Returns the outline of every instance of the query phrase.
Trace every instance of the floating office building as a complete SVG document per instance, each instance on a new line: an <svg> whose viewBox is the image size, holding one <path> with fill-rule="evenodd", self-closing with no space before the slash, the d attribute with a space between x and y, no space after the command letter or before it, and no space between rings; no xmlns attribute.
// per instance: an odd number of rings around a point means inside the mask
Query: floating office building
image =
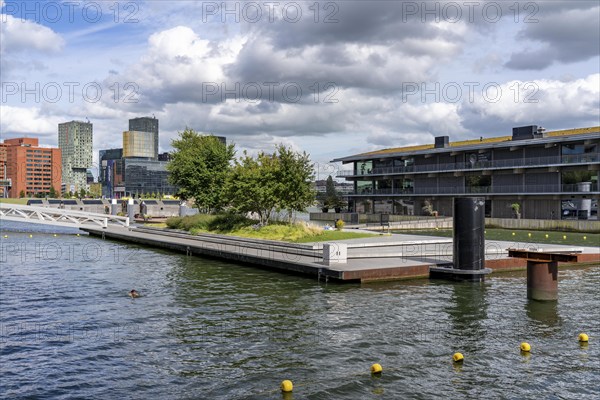
<svg viewBox="0 0 600 400"><path fill-rule="evenodd" d="M387 149L338 158L332 161L352 165L352 170L341 170L337 175L353 183L354 189L349 195L349 209L354 212L420 215L452 215L452 198L464 196L481 196L485 198L485 213L486 217L507 218L519 217L533 219L596 218L599 198L598 175L600 168L600 127L585 128L548 132L533 125L513 129L512 135L508 136L453 142L446 136L436 137L433 144Z"/></svg>

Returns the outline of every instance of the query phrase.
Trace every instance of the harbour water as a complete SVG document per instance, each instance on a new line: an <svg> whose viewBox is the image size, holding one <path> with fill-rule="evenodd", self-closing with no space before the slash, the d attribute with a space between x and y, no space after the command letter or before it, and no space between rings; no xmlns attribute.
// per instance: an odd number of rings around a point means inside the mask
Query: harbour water
<svg viewBox="0 0 600 400"><path fill-rule="evenodd" d="M421 280L360 285L326 283L307 278L103 240L52 228L3 223L0 262L0 397L13 399L38 398L282 399L533 398L596 399L600 391L600 267L584 267L560 272L560 301L547 303L527 301L525 273L494 274L482 284L437 282ZM294 394L283 396L278 389L283 378L294 381ZM370 376L369 366L377 361L385 369L380 377ZM451 356L458 350L466 356L462 366L452 365ZM581 331L590 335L589 345L581 347L576 338ZM532 345L531 355L520 354L519 345L524 340ZM132 300L126 293L134 287L143 296Z"/></svg>

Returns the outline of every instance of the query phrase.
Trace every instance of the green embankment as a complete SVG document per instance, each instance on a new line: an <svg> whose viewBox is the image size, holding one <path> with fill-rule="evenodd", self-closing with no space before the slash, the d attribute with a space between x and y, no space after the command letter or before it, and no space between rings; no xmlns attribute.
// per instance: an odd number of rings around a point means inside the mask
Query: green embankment
<svg viewBox="0 0 600 400"><path fill-rule="evenodd" d="M352 232L331 230L324 230L320 227L300 222L291 225L286 223L276 222L258 228L256 221L237 215L210 215L198 214L194 216L169 218L166 224L169 228L186 230L193 234L204 233L216 233L242 237L300 243L327 241L368 237L374 235L369 233Z"/></svg>
<svg viewBox="0 0 600 400"><path fill-rule="evenodd" d="M15 204L26 205L28 200L30 199L26 198L0 198L0 203L13 204Z"/></svg>

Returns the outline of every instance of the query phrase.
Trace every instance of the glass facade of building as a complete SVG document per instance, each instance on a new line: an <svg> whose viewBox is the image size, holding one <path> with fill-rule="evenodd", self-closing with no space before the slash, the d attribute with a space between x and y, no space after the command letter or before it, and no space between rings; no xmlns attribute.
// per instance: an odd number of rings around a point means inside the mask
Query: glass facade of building
<svg viewBox="0 0 600 400"><path fill-rule="evenodd" d="M140 118L129 119L129 131L144 132L151 133L152 137L154 153L149 157L155 160L159 159L158 158L159 142L159 120L154 117L138 117Z"/></svg>
<svg viewBox="0 0 600 400"><path fill-rule="evenodd" d="M166 168L167 162L149 160L131 159L124 159L124 172L125 178L124 183L126 195L136 195L136 197L147 194L155 193L159 193L163 195L172 194L176 194L177 188L170 183L168 179L169 173Z"/></svg>
<svg viewBox="0 0 600 400"><path fill-rule="evenodd" d="M108 149L99 151L99 171L98 180L102 185L102 195L108 197L114 197L114 187L122 184L123 178L122 166L123 160L122 162L123 149Z"/></svg>
<svg viewBox="0 0 600 400"><path fill-rule="evenodd" d="M154 136L152 132L134 131L125 131L123 134L123 158L142 158L156 160L157 158L157 152L155 146Z"/></svg>

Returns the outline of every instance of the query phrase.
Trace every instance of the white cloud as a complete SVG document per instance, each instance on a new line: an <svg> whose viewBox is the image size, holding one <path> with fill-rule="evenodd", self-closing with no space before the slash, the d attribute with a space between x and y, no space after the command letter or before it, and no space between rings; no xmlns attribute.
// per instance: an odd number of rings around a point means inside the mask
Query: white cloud
<svg viewBox="0 0 600 400"><path fill-rule="evenodd" d="M523 122L535 118L542 120L550 117L554 119L563 116L590 116L598 114L598 101L600 93L600 74L595 74L582 79L566 82L558 80L541 79L530 82L510 81L501 85L502 95L497 103L486 101L483 97L479 97L475 106L488 115Z"/></svg>
<svg viewBox="0 0 600 400"><path fill-rule="evenodd" d="M8 136L15 137L26 135L33 136L44 136L55 142L57 134L57 127L59 122L65 122L60 118L55 116L49 115L38 107L16 107L5 105L0 106L0 129L3 133L3 138Z"/></svg>
<svg viewBox="0 0 600 400"><path fill-rule="evenodd" d="M487 128L492 132L500 126L504 126L507 134L507 127L521 124L538 123L552 129L556 129L583 126L581 124L597 124L600 119L600 74L593 74L586 77L569 81L549 79L542 79L525 82L515 80L506 82L500 85L501 92L491 92L487 100L484 96L478 96L472 104L464 104L460 111L464 126L473 129ZM496 102L496 93L501 93Z"/></svg>
<svg viewBox="0 0 600 400"><path fill-rule="evenodd" d="M61 51L65 44L64 39L58 34L49 28L31 21L18 19L10 15L2 15L0 22L0 43L1 53L11 53L24 52L30 50L36 50L49 53Z"/></svg>

